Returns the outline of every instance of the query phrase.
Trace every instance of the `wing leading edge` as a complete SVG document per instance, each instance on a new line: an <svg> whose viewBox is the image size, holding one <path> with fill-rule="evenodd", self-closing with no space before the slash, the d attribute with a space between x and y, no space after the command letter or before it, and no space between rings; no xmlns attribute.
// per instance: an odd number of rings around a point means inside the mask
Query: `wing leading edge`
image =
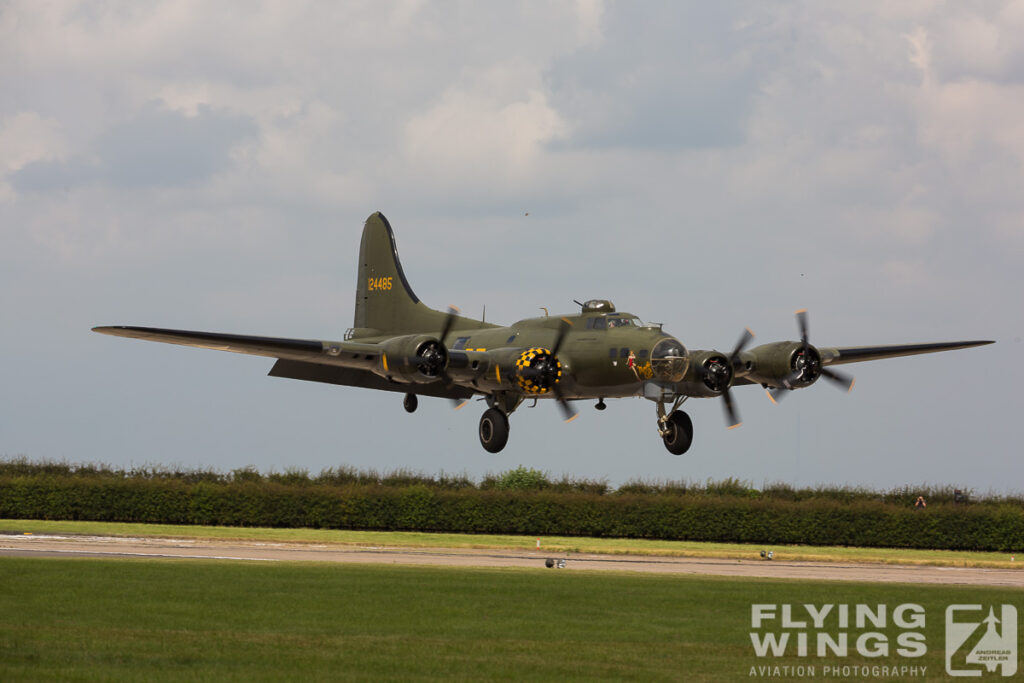
<svg viewBox="0 0 1024 683"><path fill-rule="evenodd" d="M92 331L103 334L201 348L272 357L300 357L307 358L324 353L324 344L318 341L229 334L130 326L104 326L92 328Z"/></svg>
<svg viewBox="0 0 1024 683"><path fill-rule="evenodd" d="M931 353L975 347L995 343L992 341L963 341L898 345L819 348L823 365L836 365Z"/></svg>
<svg viewBox="0 0 1024 683"><path fill-rule="evenodd" d="M391 381L374 373L371 368L375 367L383 350L376 344L293 339L131 326L105 326L92 328L94 332L110 335L193 347L268 357L278 360L269 372L269 376L381 390L457 399L471 398L475 392L471 389L457 385L433 384L410 384Z"/></svg>
<svg viewBox="0 0 1024 683"><path fill-rule="evenodd" d="M106 326L92 328L95 333L208 349L351 368L367 370L375 366L382 349L375 344L294 339L130 326Z"/></svg>

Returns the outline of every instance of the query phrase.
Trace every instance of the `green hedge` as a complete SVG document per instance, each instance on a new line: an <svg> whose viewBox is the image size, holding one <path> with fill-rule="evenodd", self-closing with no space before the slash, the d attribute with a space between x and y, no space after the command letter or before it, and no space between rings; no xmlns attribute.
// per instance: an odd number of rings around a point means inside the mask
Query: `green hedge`
<svg viewBox="0 0 1024 683"><path fill-rule="evenodd" d="M420 484L403 487L376 484L298 485L269 480L212 481L157 478L120 478L58 474L0 475L0 517L236 526L295 527L669 539L728 542L1011 551L1024 551L1024 506L1016 504L986 505L931 504L924 511L881 501L795 500L733 496L696 496L657 494L603 494L581 491L570 492L481 489L439 489Z"/></svg>

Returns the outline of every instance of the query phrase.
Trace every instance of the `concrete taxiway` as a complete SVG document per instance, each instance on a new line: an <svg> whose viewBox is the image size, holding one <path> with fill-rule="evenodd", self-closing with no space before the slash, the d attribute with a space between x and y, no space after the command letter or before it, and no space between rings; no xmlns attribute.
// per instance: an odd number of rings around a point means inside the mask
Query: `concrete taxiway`
<svg viewBox="0 0 1024 683"><path fill-rule="evenodd" d="M544 568L546 559L565 560L565 570L626 571L739 577L845 581L943 584L1024 588L1024 570L984 568L917 566L858 563L798 562L628 555L555 554L542 550L494 550L355 546L335 544L279 543L193 539L60 535L0 534L0 556L215 559L219 560L395 564L458 567L511 567Z"/></svg>

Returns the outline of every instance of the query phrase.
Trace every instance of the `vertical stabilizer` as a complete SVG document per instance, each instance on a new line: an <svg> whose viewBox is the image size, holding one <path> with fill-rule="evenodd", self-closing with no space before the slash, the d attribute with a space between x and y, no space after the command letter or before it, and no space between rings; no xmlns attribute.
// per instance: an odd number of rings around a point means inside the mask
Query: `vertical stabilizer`
<svg viewBox="0 0 1024 683"><path fill-rule="evenodd" d="M355 307L354 326L360 336L408 333L442 328L445 314L431 309L422 304L411 288L401 265L392 228L382 213L378 212L371 215L365 223L360 246Z"/></svg>

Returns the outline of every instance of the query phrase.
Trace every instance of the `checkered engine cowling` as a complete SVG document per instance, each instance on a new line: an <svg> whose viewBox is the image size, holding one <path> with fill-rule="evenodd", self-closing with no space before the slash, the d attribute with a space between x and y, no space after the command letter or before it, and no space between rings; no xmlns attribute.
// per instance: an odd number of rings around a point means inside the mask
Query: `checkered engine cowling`
<svg viewBox="0 0 1024 683"><path fill-rule="evenodd" d="M524 393L537 395L548 393L560 379L562 374L562 365L549 349L542 348L532 348L522 352L516 361L516 373L518 386Z"/></svg>

